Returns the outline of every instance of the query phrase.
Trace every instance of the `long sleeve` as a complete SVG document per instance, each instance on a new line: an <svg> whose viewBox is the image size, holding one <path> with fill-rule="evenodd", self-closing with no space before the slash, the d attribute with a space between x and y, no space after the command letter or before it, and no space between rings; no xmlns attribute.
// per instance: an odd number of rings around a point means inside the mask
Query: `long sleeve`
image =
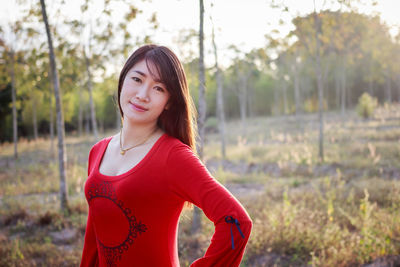
<svg viewBox="0 0 400 267"><path fill-rule="evenodd" d="M85 233L84 244L81 262L80 267L88 267L99 266L98 253L97 249L97 245L94 227L93 221L90 210L89 208ZM88 177L92 171L94 164L94 159L95 157L94 146L89 153L88 168Z"/></svg>
<svg viewBox="0 0 400 267"><path fill-rule="evenodd" d="M186 145L181 144L174 147L170 152L167 160L168 180L170 188L180 199L191 202L203 210L204 214L215 224L215 231L212 237L210 245L204 256L192 263L191 267L210 266L239 266L247 243L251 232L252 222L249 216L243 207L235 197L224 187L216 180L210 174L202 163Z"/></svg>

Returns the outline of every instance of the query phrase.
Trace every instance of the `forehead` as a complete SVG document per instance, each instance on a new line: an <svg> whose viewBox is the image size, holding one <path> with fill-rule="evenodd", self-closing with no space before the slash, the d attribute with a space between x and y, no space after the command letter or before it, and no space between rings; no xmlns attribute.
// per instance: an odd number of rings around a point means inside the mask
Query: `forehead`
<svg viewBox="0 0 400 267"><path fill-rule="evenodd" d="M128 73L138 73L144 76L149 77L158 82L161 82L161 79L158 67L152 62L153 61L143 59L135 64L129 71Z"/></svg>

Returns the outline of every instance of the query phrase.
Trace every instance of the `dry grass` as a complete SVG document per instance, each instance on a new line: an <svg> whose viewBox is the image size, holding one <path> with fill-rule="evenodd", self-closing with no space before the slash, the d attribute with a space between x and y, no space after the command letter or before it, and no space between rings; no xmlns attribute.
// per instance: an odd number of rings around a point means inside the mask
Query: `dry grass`
<svg viewBox="0 0 400 267"><path fill-rule="evenodd" d="M227 159L222 159L217 134L208 134L205 150L206 162L214 176L223 183L240 190L238 196L253 219L254 226L242 266L356 266L384 256L400 254L400 137L400 106L385 106L377 110L375 117L364 121L351 112L344 121L337 113L327 113L325 119L325 160L322 164L318 158L318 127L316 114L303 115L299 118L285 116L269 118L261 117L248 120L245 134L241 130L237 121L227 123ZM87 208L82 189L86 178L87 156L94 141L87 137L67 137L68 162L67 169L71 209L70 215L59 213L58 182L58 170L55 156L50 153L50 141L45 139L29 142L23 139L19 144L20 158L16 161L12 160L13 144L3 144L0 149L0 266L75 266L79 264L85 227ZM182 266L187 266L195 259L204 253L214 229L213 224L203 217L203 232L195 237L190 234L191 210L185 210L181 217L179 237L179 252ZM54 240L50 233L74 228L76 232L72 239L61 243Z"/></svg>

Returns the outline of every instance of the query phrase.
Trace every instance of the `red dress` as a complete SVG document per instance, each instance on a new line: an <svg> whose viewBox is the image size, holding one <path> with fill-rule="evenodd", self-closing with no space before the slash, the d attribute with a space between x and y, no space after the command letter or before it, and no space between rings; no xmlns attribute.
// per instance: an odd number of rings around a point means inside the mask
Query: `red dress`
<svg viewBox="0 0 400 267"><path fill-rule="evenodd" d="M89 154L88 178L85 184L85 194L89 208L81 266L143 266L156 267L179 266L177 239L179 217L185 201L189 201L202 209L205 214L215 224L215 232L211 239L211 243L204 256L193 262L191 266L222 266L226 267L239 266L251 231L252 221L245 210L232 194L213 178L189 147L177 139L164 134L157 141L143 159L135 166L127 172L117 176L109 176L99 173L99 166L105 151L112 137L105 138L93 146Z"/></svg>

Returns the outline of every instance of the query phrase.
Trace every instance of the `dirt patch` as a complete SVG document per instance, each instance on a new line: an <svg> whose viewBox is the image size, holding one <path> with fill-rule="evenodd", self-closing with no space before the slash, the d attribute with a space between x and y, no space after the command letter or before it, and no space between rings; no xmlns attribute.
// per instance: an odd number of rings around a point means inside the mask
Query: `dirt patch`
<svg viewBox="0 0 400 267"><path fill-rule="evenodd" d="M400 265L400 255L395 255L393 256L388 256L376 259L376 260L371 263L365 264L361 266L363 267L399 267Z"/></svg>
<svg viewBox="0 0 400 267"><path fill-rule="evenodd" d="M74 242L77 236L77 231L78 230L74 229L67 228L60 231L54 232L50 232L49 234L52 238L52 242L55 244L70 244Z"/></svg>
<svg viewBox="0 0 400 267"><path fill-rule="evenodd" d="M229 184L225 184L225 186L235 197L240 198L255 198L261 195L265 192L265 186L261 184L243 184L227 183Z"/></svg>
<svg viewBox="0 0 400 267"><path fill-rule="evenodd" d="M297 164L294 162L288 162L282 166L274 162L248 163L241 161L237 162L226 160L210 160L206 162L207 169L211 172L215 172L221 168L225 171L241 175L255 173L262 173L272 177L286 177L294 175L308 177L321 177L325 176L336 177L338 174L338 169L344 177L351 178L369 176L378 176L385 179L400 179L400 168L390 167L379 169L366 169L352 168L338 163L334 163L311 165Z"/></svg>
<svg viewBox="0 0 400 267"><path fill-rule="evenodd" d="M275 253L266 253L268 254L257 257L253 260L250 262L250 266L259 267L273 267L277 266L294 267L304 267L309 266L305 264L301 264L301 262L294 262L292 258L288 256L282 255Z"/></svg>

